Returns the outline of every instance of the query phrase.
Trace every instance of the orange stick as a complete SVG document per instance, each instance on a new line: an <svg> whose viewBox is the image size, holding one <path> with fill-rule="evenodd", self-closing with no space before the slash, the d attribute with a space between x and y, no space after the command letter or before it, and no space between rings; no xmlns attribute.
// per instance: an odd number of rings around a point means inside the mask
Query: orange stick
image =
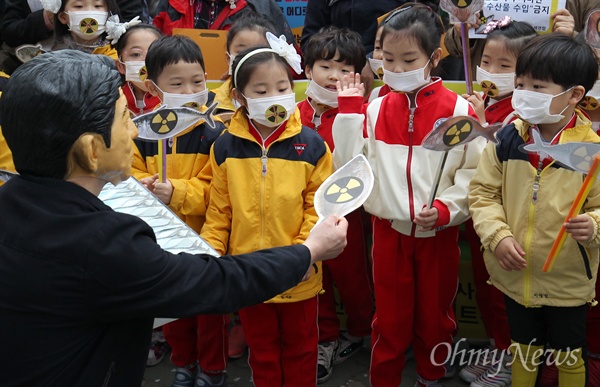
<svg viewBox="0 0 600 387"><path fill-rule="evenodd" d="M579 214L594 182L600 169L600 156L595 156L588 173L575 199L552 247L542 269L543 272L550 272L559 253L566 239L567 234L564 225L566 223L572 218Z"/></svg>

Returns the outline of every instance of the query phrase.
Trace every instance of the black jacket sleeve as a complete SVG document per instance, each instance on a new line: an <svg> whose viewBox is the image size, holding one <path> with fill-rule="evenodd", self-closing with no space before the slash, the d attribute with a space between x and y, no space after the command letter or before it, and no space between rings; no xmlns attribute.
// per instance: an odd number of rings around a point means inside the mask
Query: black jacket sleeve
<svg viewBox="0 0 600 387"><path fill-rule="evenodd" d="M121 22L127 22L136 17L136 16L140 16L142 19L142 4L141 0L116 0L117 4L119 8L120 18Z"/></svg>
<svg viewBox="0 0 600 387"><path fill-rule="evenodd" d="M305 46L310 37L318 32L323 27L328 26L333 24L331 18L331 8L328 4L328 0L308 0L306 8L305 23L302 31L301 46L301 50L304 51Z"/></svg>
<svg viewBox="0 0 600 387"><path fill-rule="evenodd" d="M6 0L5 12L0 26L4 42L11 47L16 47L23 44L35 44L40 41L47 39L52 35L52 31L47 30L43 17L43 10L32 12L26 0Z"/></svg>
<svg viewBox="0 0 600 387"><path fill-rule="evenodd" d="M182 317L200 314L225 314L267 300L296 285L307 271L310 261L310 252L305 246L299 245L270 249L248 254L216 258L208 255L172 254L165 251L155 242L152 230L142 220L118 213L119 216L107 216L106 222L98 229L96 243L89 248L87 288L85 292L89 298L90 315L96 320L110 322L128 318L157 317Z"/></svg>

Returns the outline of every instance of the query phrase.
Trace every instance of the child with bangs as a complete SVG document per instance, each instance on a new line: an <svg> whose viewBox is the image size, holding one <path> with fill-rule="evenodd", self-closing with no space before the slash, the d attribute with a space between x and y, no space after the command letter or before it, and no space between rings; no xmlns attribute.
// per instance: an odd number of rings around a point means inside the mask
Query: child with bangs
<svg viewBox="0 0 600 387"><path fill-rule="evenodd" d="M322 266L324 293L319 295L319 353L317 375L317 383L323 383L331 377L334 364L338 364L360 351L364 336L370 335L373 304L370 277L360 208L346 216L349 223L348 236L348 246L336 261ZM359 34L344 28L327 27L310 37L304 48L305 74L310 81L306 90L307 98L298 104L303 125L315 130L326 142L333 152L334 146L331 127L338 112L338 103L336 82L341 81L344 75L361 71L366 63L364 48ZM347 334L340 333L340 322L337 315L334 293L334 282L347 315Z"/></svg>

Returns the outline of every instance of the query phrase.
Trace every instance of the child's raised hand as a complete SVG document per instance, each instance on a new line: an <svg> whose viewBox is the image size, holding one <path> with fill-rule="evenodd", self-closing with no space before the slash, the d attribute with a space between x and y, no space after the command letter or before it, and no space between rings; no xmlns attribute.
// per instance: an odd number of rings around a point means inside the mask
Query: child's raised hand
<svg viewBox="0 0 600 387"><path fill-rule="evenodd" d="M169 205L173 192L173 186L171 182L167 179L165 183L162 182L157 179L154 183L154 187L153 192L164 204Z"/></svg>
<svg viewBox="0 0 600 387"><path fill-rule="evenodd" d="M514 237L506 237L499 242L494 252L495 255L501 267L505 270L510 271L515 270L520 271L527 266L526 260L523 257L525 256L525 252Z"/></svg>
<svg viewBox="0 0 600 387"><path fill-rule="evenodd" d="M364 85L361 81L360 73L351 73L348 75L344 75L342 81L337 81L336 85L338 93L338 96L359 96L364 98L365 90Z"/></svg>
<svg viewBox="0 0 600 387"><path fill-rule="evenodd" d="M591 239L593 235L594 231L594 225L592 220L590 216L586 214L581 214L573 218L569 219L569 221L564 224L565 230L567 233L571 234L571 237L577 241L587 241Z"/></svg>
<svg viewBox="0 0 600 387"><path fill-rule="evenodd" d="M416 216L413 222L419 226L415 231L423 232L431 230L437 222L439 216L437 208L434 207L430 208L425 208L420 211Z"/></svg>
<svg viewBox="0 0 600 387"><path fill-rule="evenodd" d="M560 9L549 17L554 20L553 28L553 32L557 32L562 33L569 36L573 36L575 26L575 22L573 17L568 10L564 9Z"/></svg>
<svg viewBox="0 0 600 387"><path fill-rule="evenodd" d="M466 99L473 107L479 119L480 123L484 124L486 123L485 112L485 106L483 98L483 95L477 92L472 93L474 94L463 94L462 97Z"/></svg>

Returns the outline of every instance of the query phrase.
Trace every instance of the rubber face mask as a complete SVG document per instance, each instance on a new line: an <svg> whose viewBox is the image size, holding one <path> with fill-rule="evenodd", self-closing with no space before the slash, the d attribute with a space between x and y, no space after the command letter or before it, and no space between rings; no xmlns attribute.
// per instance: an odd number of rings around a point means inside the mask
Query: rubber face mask
<svg viewBox="0 0 600 387"><path fill-rule="evenodd" d="M72 11L68 12L64 12L69 16L69 30L70 32L87 41L96 39L105 32L105 27L108 17L108 12L88 11Z"/></svg>
<svg viewBox="0 0 600 387"><path fill-rule="evenodd" d="M166 106L170 108L181 107L187 107L192 108L198 110L207 103L208 99L208 89L196 93L190 94L181 94L171 93L165 92L156 86L163 94L162 103L168 105Z"/></svg>
<svg viewBox="0 0 600 387"><path fill-rule="evenodd" d="M311 80L308 85L306 91L306 95L318 103L332 107L338 107L338 95L337 91L329 90L320 86Z"/></svg>
<svg viewBox="0 0 600 387"><path fill-rule="evenodd" d="M588 111L597 110L600 105L600 80L596 80L592 89L590 89L584 98L580 103L580 106L584 109Z"/></svg>
<svg viewBox="0 0 600 387"><path fill-rule="evenodd" d="M498 74L490 73L478 66L477 67L476 78L478 83L481 85L482 90L488 97L493 98L506 95L514 91L515 72Z"/></svg>
<svg viewBox="0 0 600 387"><path fill-rule="evenodd" d="M368 58L369 64L372 70L378 77L380 80L383 76L383 60L378 59Z"/></svg>
<svg viewBox="0 0 600 387"><path fill-rule="evenodd" d="M429 60L423 67L418 69L400 73L397 73L383 69L384 75L382 81L395 91L408 92L412 92L422 87L430 82L430 74L425 79L425 69L431 61Z"/></svg>
<svg viewBox="0 0 600 387"><path fill-rule="evenodd" d="M246 98L248 113L248 117L260 124L270 127L277 127L287 120L291 114L296 109L295 94L293 93L262 98Z"/></svg>
<svg viewBox="0 0 600 387"><path fill-rule="evenodd" d="M539 124L550 124L559 122L565 116L561 114L567 109L568 105L558 114L550 114L550 105L552 104L553 98L564 94L572 89L571 88L555 95L547 94L543 93L517 89L514 90L512 98L512 105L515 114L528 123L536 125Z"/></svg>

